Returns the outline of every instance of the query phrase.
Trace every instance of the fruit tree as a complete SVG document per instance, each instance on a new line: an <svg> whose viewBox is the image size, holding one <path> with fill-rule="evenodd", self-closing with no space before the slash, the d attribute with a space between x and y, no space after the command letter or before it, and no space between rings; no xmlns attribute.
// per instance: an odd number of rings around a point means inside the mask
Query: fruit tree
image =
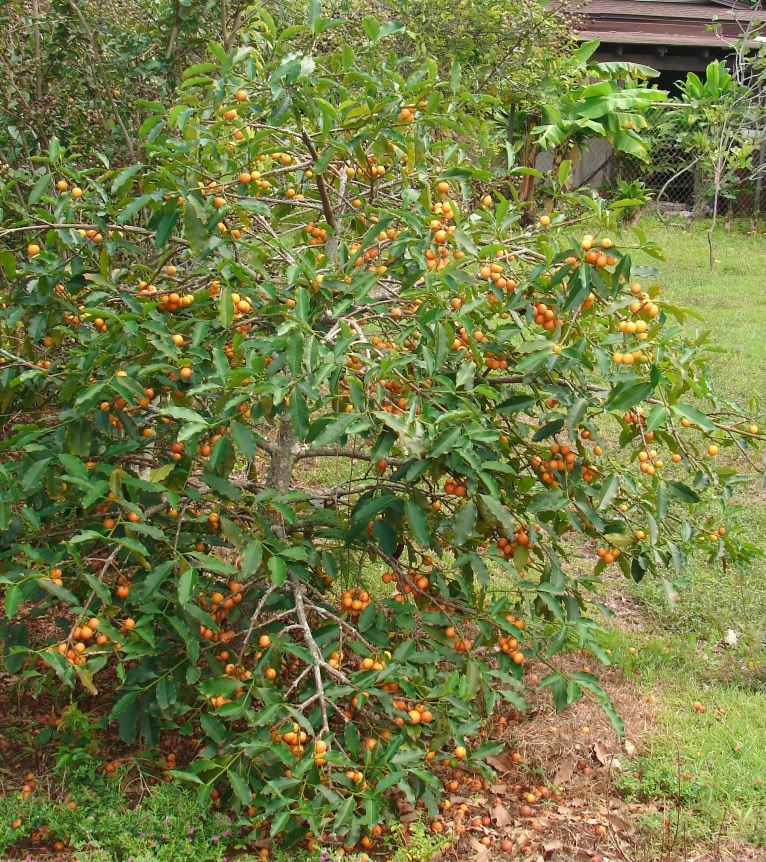
<svg viewBox="0 0 766 862"><path fill-rule="evenodd" d="M692 550L732 561L749 551L722 520L736 477L724 450L753 448L760 433L735 406L715 399L705 374L706 339L682 330L683 311L664 301L659 287L603 232L611 214L588 194L559 196L560 210L525 228L504 174L468 160L461 145L458 98L428 62L405 76L380 47L387 25L320 57L290 50L295 32L317 36L329 25L312 3L307 25L279 34L263 12L259 42L229 53L212 44L211 60L186 71L178 104L167 110L154 102L141 130L141 162L119 170L77 159L54 141L33 172L12 169L4 175L0 328L0 572L5 666L35 690L58 683L92 692L112 689L111 714L124 740L154 744L168 727L199 742L174 772L236 808L260 834L295 841L332 834L344 846L367 845L380 834L396 799L421 800L435 812L445 764L461 761L478 770L497 745L479 740L499 698L523 710L527 663L548 669L534 678L561 709L588 691L619 721L593 674L557 670L556 655L571 646L605 656L587 612L587 594L609 567L636 579L678 571ZM591 550L590 572L571 571L567 558Z"/></svg>

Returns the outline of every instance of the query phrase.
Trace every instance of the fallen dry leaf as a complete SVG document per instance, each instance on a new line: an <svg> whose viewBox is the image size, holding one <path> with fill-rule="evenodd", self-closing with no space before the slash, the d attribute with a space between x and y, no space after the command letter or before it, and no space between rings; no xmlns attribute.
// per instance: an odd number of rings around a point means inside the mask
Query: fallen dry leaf
<svg viewBox="0 0 766 862"><path fill-rule="evenodd" d="M563 842L557 839L547 840L543 845L543 849L544 855L546 859L550 857L553 853L559 850L563 850L564 846Z"/></svg>
<svg viewBox="0 0 766 862"><path fill-rule="evenodd" d="M513 771L516 765L511 758L510 755L500 754L500 755L487 758L487 763L500 772L507 773Z"/></svg>
<svg viewBox="0 0 766 862"><path fill-rule="evenodd" d="M606 765L612 757L612 753L608 744L602 741L595 741L593 748L593 753L601 765Z"/></svg>
<svg viewBox="0 0 766 862"><path fill-rule="evenodd" d="M555 775L552 782L556 785L564 784L570 780L573 774L577 764L577 758L570 755L561 762Z"/></svg>
<svg viewBox="0 0 766 862"><path fill-rule="evenodd" d="M491 809L491 818L498 828L502 828L510 824L513 820L512 816L504 805L498 803Z"/></svg>

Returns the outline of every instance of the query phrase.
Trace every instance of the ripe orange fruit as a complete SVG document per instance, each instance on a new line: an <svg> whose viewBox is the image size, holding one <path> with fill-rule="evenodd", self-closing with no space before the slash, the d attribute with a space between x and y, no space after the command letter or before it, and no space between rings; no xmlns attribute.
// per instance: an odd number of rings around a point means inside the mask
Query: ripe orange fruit
<svg viewBox="0 0 766 862"><path fill-rule="evenodd" d="M79 199L83 196L83 192L81 188L77 187L74 187L71 192L71 197L75 199Z"/></svg>
<svg viewBox="0 0 766 862"><path fill-rule="evenodd" d="M248 96L247 92L243 89L239 89L235 94L236 100L242 102L247 100Z"/></svg>
<svg viewBox="0 0 766 862"><path fill-rule="evenodd" d="M39 245L35 244L29 244L27 247L27 253L30 258L35 256L39 254L41 250Z"/></svg>
<svg viewBox="0 0 766 862"><path fill-rule="evenodd" d="M190 366L185 366L180 369L179 374L182 380L187 381L193 376L193 370Z"/></svg>

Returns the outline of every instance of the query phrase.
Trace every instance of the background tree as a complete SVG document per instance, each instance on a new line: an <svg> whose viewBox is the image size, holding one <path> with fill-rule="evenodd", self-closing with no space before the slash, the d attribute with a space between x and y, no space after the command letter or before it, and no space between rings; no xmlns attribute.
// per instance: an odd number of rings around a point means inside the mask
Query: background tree
<svg viewBox="0 0 766 862"><path fill-rule="evenodd" d="M253 44L230 50L211 42L211 59L187 69L173 107L157 106L141 125L141 160L127 167L77 166L59 142L3 182L0 404L4 421L0 468L0 548L5 667L32 685L114 689L110 715L124 740L155 744L162 728L174 728L191 741L168 771L235 807L254 838L369 846L399 809L419 799L436 819L445 770L462 762L479 771L499 746L483 738L498 697L524 708L525 662L535 657L551 669L537 684L562 708L588 692L620 723L594 674L557 669L556 656L570 645L604 658L587 611L587 594L612 565L634 579L680 571L692 551L727 560L746 558L751 548L723 520L737 475L717 458L725 447L748 451L760 434L737 407L715 397L704 369L707 341L682 332L683 311L661 299L659 285L634 281L630 251L582 228L612 219L603 201L561 191L561 211L526 228L510 198L485 189L507 182L507 168L470 159L457 134L455 88L428 62L415 70L386 51L387 26L367 20L361 37L317 56L295 49L335 26L312 2L305 23L281 32L262 10ZM565 565L571 541L593 548L598 561L586 576ZM329 463L330 482L311 481L311 464ZM57 634L29 623L40 615L53 621Z"/></svg>

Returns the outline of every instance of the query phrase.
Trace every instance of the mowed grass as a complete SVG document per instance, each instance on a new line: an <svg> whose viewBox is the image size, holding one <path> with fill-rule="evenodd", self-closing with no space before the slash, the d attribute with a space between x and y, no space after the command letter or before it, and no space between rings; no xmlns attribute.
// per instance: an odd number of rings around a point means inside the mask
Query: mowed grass
<svg viewBox="0 0 766 862"><path fill-rule="evenodd" d="M627 589L645 613L647 627L640 633L611 629L604 642L644 696L657 697L657 728L621 782L626 794L657 803L663 813L645 819L659 857L680 849L669 845L678 818L678 832L693 842L727 840L766 845L766 557L743 568L723 568L696 557L685 570L679 600L672 608L661 585L650 580L640 584L627 583ZM763 403L766 395L766 237L746 235L743 230L717 230L714 241L715 269L708 269L706 222L683 227L665 226L655 219L643 221L641 228L662 247L666 260L637 259L657 267L663 296L673 303L692 308L704 318L704 323L691 319L687 326L710 331L716 344L727 350L710 361L711 375L719 394L747 406L753 397L761 400L759 424L764 427ZM766 493L758 479L738 494L735 520L749 541L766 551ZM735 634L736 644L723 641L730 629ZM753 472L745 461L738 466L744 472ZM704 713L693 709L695 701L704 707Z"/></svg>
<svg viewBox="0 0 766 862"><path fill-rule="evenodd" d="M766 393L766 234L748 235L741 225L729 232L719 227L714 236L714 269L710 271L708 265L707 221L696 222L686 228L663 225L658 219L645 219L640 226L649 238L657 242L664 252L665 260L659 261L644 255L635 256L636 263L657 266L663 296L673 303L693 309L704 317L704 324L690 318L686 327L710 330L716 344L727 351L711 361L712 377L724 395L746 404L752 396L763 400ZM631 234L625 231L621 239L631 242Z"/></svg>

